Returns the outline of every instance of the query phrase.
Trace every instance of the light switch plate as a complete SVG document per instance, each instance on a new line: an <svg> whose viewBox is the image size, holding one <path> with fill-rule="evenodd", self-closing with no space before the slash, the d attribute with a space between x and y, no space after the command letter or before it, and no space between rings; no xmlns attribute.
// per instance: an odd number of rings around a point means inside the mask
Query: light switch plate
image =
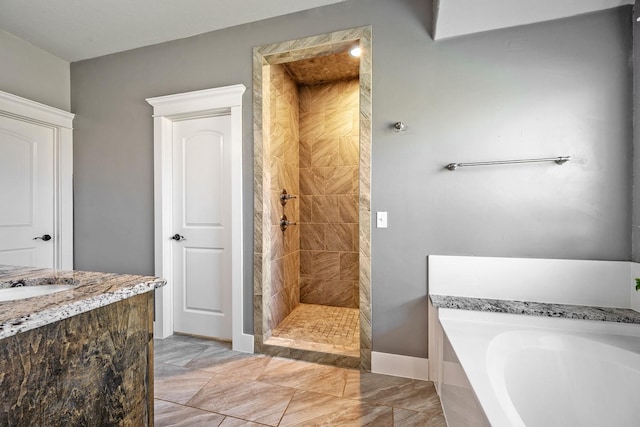
<svg viewBox="0 0 640 427"><path fill-rule="evenodd" d="M377 228L387 228L387 212L377 212L377 217L376 222Z"/></svg>

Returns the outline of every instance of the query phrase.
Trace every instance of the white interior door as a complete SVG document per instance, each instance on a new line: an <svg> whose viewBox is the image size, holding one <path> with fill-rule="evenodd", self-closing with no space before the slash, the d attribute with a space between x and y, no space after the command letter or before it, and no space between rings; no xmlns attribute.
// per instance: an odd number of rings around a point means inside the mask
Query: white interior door
<svg viewBox="0 0 640 427"><path fill-rule="evenodd" d="M55 260L54 251L54 190L55 186L54 155L55 132L53 128L42 126L16 119L0 116L0 264L53 268Z"/></svg>
<svg viewBox="0 0 640 427"><path fill-rule="evenodd" d="M173 243L174 331L184 333L230 340L232 336L231 297L231 209L230 172L231 150L230 138L231 132L231 115L191 119L173 122L172 138L173 150L173 234L175 238Z"/></svg>

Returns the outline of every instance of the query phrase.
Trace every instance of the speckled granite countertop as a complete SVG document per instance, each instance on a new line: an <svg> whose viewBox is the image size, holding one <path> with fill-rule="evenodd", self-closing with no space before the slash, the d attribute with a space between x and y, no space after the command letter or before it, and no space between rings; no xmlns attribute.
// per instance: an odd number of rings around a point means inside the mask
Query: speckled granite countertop
<svg viewBox="0 0 640 427"><path fill-rule="evenodd" d="M538 316L545 317L554 317L612 322L640 324L640 313L630 309L573 305L504 300L436 295L430 295L431 301L434 307L502 313Z"/></svg>
<svg viewBox="0 0 640 427"><path fill-rule="evenodd" d="M153 277L121 274L75 271L58 271L46 269L6 266L0 265L0 288L10 287L18 281L28 285L42 282L51 283L53 278L58 282L76 285L73 289L25 299L0 302L0 339L52 323L122 300L153 290L166 284L166 280Z"/></svg>

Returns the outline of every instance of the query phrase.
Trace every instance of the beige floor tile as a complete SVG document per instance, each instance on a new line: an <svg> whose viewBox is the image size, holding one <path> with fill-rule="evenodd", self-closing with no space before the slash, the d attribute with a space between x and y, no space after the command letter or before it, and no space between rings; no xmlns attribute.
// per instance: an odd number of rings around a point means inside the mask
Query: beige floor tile
<svg viewBox="0 0 640 427"><path fill-rule="evenodd" d="M344 397L363 400L373 404L383 405L426 413L430 416L440 415L442 411L439 398L432 382L415 380L357 371L349 371Z"/></svg>
<svg viewBox="0 0 640 427"><path fill-rule="evenodd" d="M168 363L179 366L184 366L207 349L214 348L230 350L230 343L218 341L185 335L176 334L164 339L154 339L154 359L156 363Z"/></svg>
<svg viewBox="0 0 640 427"><path fill-rule="evenodd" d="M346 384L348 369L340 368L312 363L280 358L272 358L258 379L260 381L298 389L302 390L328 394L333 396L342 397L343 391Z"/></svg>
<svg viewBox="0 0 640 427"><path fill-rule="evenodd" d="M447 427L444 415L441 414L437 415L430 415L426 413L418 412L404 409L394 408L393 411L393 415L394 427Z"/></svg>
<svg viewBox="0 0 640 427"><path fill-rule="evenodd" d="M446 427L439 399L431 382L414 380L281 358L242 354L231 351L228 344L188 337L173 337L160 343L160 354L165 362L155 360L155 422L157 426L214 426L231 427L267 425L296 426L345 426Z"/></svg>
<svg viewBox="0 0 640 427"><path fill-rule="evenodd" d="M196 394L215 374L208 372L190 369L172 365L159 363L154 365L154 396L157 398L177 403L184 404Z"/></svg>
<svg viewBox="0 0 640 427"><path fill-rule="evenodd" d="M223 373L227 375L250 379L255 379L260 375L271 358L264 355L257 355L242 353L224 349L222 350L215 348L210 348L205 350L198 356L185 365L186 367L216 373Z"/></svg>
<svg viewBox="0 0 640 427"><path fill-rule="evenodd" d="M230 417L226 417L220 425L219 427L256 427L265 426L265 424L260 424L236 418Z"/></svg>
<svg viewBox="0 0 640 427"><path fill-rule="evenodd" d="M219 426L224 419L223 415L217 414L157 399L154 402L154 423L155 427L208 427Z"/></svg>
<svg viewBox="0 0 640 427"><path fill-rule="evenodd" d="M234 378L226 375L217 375L214 381L211 381L198 392L193 398L188 401L187 405L214 412L264 424L277 426L295 391L294 389L245 379Z"/></svg>
<svg viewBox="0 0 640 427"><path fill-rule="evenodd" d="M297 391L285 413L280 424L281 427L300 426L310 427L315 426L392 426L392 408L372 405L365 402L340 398L323 394L301 391Z"/></svg>
<svg viewBox="0 0 640 427"><path fill-rule="evenodd" d="M208 347L204 345L192 343L193 344L178 341L168 338L163 340L154 339L154 359L156 363L168 363L179 366L184 366L204 351Z"/></svg>

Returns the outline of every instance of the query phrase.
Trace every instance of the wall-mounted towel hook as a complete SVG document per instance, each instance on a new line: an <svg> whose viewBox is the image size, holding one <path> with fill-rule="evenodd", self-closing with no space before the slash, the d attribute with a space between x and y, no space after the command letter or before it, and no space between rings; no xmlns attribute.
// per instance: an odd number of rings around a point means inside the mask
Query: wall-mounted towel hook
<svg viewBox="0 0 640 427"><path fill-rule="evenodd" d="M392 128L395 132L403 132L407 130L407 126L404 122L400 121L393 123Z"/></svg>

